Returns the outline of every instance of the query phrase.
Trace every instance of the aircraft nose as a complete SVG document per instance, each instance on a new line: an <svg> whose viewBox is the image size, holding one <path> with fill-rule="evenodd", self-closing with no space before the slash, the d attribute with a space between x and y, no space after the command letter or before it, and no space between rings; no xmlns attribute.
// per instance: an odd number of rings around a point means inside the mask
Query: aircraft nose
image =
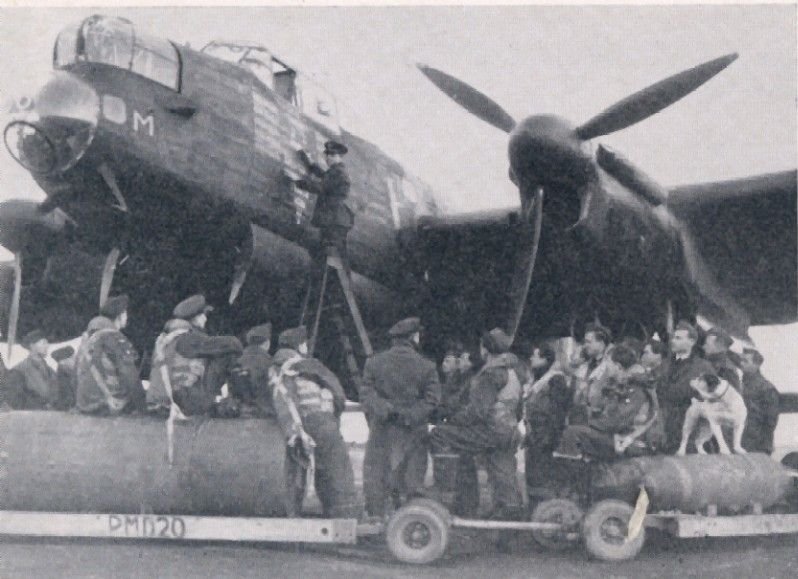
<svg viewBox="0 0 798 579"><path fill-rule="evenodd" d="M26 96L16 100L10 108L11 120L5 128L4 135L5 144L13 158L31 172L42 174L66 171L75 165L83 156L93 140L99 118L99 97L92 87L68 72L57 71L32 99Z"/></svg>

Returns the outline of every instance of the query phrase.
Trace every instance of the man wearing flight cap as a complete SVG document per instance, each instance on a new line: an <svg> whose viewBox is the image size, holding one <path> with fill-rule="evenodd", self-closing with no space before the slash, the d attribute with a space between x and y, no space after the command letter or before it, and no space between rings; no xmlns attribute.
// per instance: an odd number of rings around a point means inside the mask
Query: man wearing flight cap
<svg viewBox="0 0 798 579"><path fill-rule="evenodd" d="M45 409L50 407L56 400L58 389L56 374L48 365L45 359L48 353L49 343L44 333L38 329L30 332L23 337L22 344L29 352L28 357L10 370L3 386L3 397L6 404L14 409Z"/></svg>
<svg viewBox="0 0 798 579"><path fill-rule="evenodd" d="M269 383L268 371L273 362L270 354L272 327L269 322L252 327L245 335L247 345L233 369L230 384L230 395L240 402L242 416L274 416L274 411Z"/></svg>
<svg viewBox="0 0 798 579"><path fill-rule="evenodd" d="M244 351L239 340L233 336L209 336L205 330L208 313L213 310L202 295L196 294L182 301L173 309L173 319L167 322L164 331L156 341L150 378L152 395L148 390L148 406L150 410L163 412L162 408L186 416L216 415L216 398L229 375L236 360Z"/></svg>
<svg viewBox="0 0 798 579"><path fill-rule="evenodd" d="M88 337L80 349L76 362L77 383L76 396L76 406L80 412L90 414L116 414L144 409L145 393L139 376L138 355L134 347L121 331L127 326L129 300L127 295L119 295L107 299L100 309L100 315L91 320L87 329Z"/></svg>
<svg viewBox="0 0 798 579"><path fill-rule="evenodd" d="M471 380L467 405L441 425L435 427L431 434L434 455L453 453L461 456L459 462L465 457L472 459L476 456L483 456L489 481L493 489L494 517L514 519L519 516L522 506L522 500L517 481L516 453L518 440L517 427L520 416L521 392L525 376L520 375L520 363L517 357L509 351L513 341L502 329L496 328L481 337L480 352L485 364ZM468 468L469 480L454 477L459 488L443 488L436 475L436 484L439 490L474 495L466 491L466 487L474 488L477 484L475 468Z"/></svg>
<svg viewBox="0 0 798 579"><path fill-rule="evenodd" d="M419 318L402 319L388 331L392 343L391 347L366 361L359 393L369 426L369 433L364 462L364 492L368 514L379 517L386 515L386 502L390 497L396 507L403 500L421 491L427 467L427 427L432 411L440 401L441 389L435 364L418 353L422 328Z"/></svg>
<svg viewBox="0 0 798 579"><path fill-rule="evenodd" d="M325 171L313 162L303 149L298 152L299 158L310 172L315 176L321 178L320 190L316 204L311 225L319 228L325 249L335 247L346 265L346 241L348 233L354 223L354 212L350 205L349 194L351 183L342 158L348 151L346 146L338 142L331 140L325 143L324 154L328 169Z"/></svg>
<svg viewBox="0 0 798 579"><path fill-rule="evenodd" d="M286 504L288 517L300 516L305 493L306 461L312 453L315 458L315 486L325 517L340 518L356 518L360 513L354 482L354 475L347 448L340 431L339 417L345 406L345 395L337 377L318 360L308 356L308 337L305 327L287 329L280 334L278 341L279 348L274 357L274 363L269 372L273 398L277 419L286 438Z"/></svg>

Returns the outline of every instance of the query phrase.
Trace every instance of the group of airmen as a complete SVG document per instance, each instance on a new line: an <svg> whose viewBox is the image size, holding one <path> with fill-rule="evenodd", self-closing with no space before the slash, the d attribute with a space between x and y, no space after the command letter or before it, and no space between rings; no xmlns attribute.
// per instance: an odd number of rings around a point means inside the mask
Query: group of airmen
<svg viewBox="0 0 798 579"><path fill-rule="evenodd" d="M752 348L733 356L730 338L717 328L707 332L699 349L699 330L685 321L677 324L667 343L626 338L613 342L609 329L589 324L575 356L560 363L551 343L517 344L498 327L480 336L477 362L461 342L450 342L439 367L420 352L422 327L419 318L406 318L390 328L391 347L367 359L356 387L369 429L363 474L366 515L381 519L409 498L431 494L452 505L458 515L475 516L479 507L478 464L484 465L492 493L492 517L511 520L523 515L524 501L518 482L517 450L524 447L527 494L531 502L550 498L573 473L569 461L676 451L685 414L695 396L691 381L716 376L741 392L749 412L742 446L751 451L771 452L778 413L778 392L759 372L763 357ZM363 514L355 488L353 470L339 423L347 401L337 376L309 352L305 327L288 328L279 334L276 351L272 354L272 326L266 322L247 331L245 348L235 336L211 336L204 330L212 308L201 294L180 301L155 342L148 388L140 380L137 352L123 332L128 320L129 299L123 295L109 298L87 326L76 352L68 347L52 352L57 371L44 361L50 345L38 329L23 338L30 355L3 378L3 405L19 409L74 409L83 414L106 415L146 412L174 421L202 417L273 417L278 422L286 438L286 511L299 517L305 492L306 471L313 460L317 493L327 517L359 517ZM434 489L424 488L430 453L433 457Z"/></svg>
<svg viewBox="0 0 798 579"><path fill-rule="evenodd" d="M560 363L550 343L518 345L500 328L485 333L479 340L478 363L461 342L450 342L439 367L420 353L422 327L419 318L406 318L390 328L391 347L369 358L356 386L369 429L363 476L366 513L380 519L411 497L438 493L461 515L476 515L479 504L478 463L485 467L492 492L493 517L510 520L522 515L524 502L517 478L517 451L524 447L527 490L530 500L549 499L574 472L565 466L573 459L603 459L676 450L685 414L695 394L689 382L714 375L742 393L749 411L743 442L747 450L771 452L778 413L778 392L759 372L763 356L751 348L736 356L729 349L732 340L717 328L707 332L700 349L698 329L684 321L676 326L668 343L625 338L613 343L609 329L589 324L574 358ZM109 298L88 325L76 352L68 347L52 352L57 371L44 361L50 345L38 329L23 338L30 355L3 378L3 405L20 409L51 408L104 416L144 411L171 420L195 417L274 417L280 424L286 439L286 511L294 517L300 514L310 456L315 464L315 485L326 516L359 517L362 513L355 489L353 470L340 429L340 418L347 400L336 374L308 353L308 335L304 326L281 331L272 355L272 324L257 325L246 332L246 347L234 336L211 336L204 330L212 308L201 294L180 301L155 342L148 388L140 380L137 351L123 333L128 321L129 298L123 295ZM433 455L435 489L424 489L429 454Z"/></svg>

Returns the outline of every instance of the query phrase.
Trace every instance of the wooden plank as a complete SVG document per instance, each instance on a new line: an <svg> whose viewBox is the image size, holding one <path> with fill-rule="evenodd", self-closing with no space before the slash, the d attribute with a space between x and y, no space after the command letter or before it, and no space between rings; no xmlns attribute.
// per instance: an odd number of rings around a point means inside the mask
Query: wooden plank
<svg viewBox="0 0 798 579"><path fill-rule="evenodd" d="M82 537L120 539L162 539L171 540L335 543L356 544L356 529L357 523L355 519L309 519L181 516L176 515L52 513L12 511L0 511L0 535L51 537Z"/></svg>
<svg viewBox="0 0 798 579"><path fill-rule="evenodd" d="M653 517L665 523L665 527L675 536L682 538L720 537L766 535L789 534L798 533L798 514L778 514L756 515L721 516L712 517L697 515L651 515L647 516L646 526L657 526L661 528L662 523L648 520Z"/></svg>

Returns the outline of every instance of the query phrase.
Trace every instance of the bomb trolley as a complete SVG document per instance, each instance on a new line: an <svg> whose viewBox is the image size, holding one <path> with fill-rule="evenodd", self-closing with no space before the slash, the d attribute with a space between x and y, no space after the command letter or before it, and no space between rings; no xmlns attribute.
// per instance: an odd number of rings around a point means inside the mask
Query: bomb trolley
<svg viewBox="0 0 798 579"><path fill-rule="evenodd" d="M452 529L476 529L514 531L529 531L539 544L554 551L571 549L582 543L593 558L606 561L621 561L634 558L644 546L647 529L655 529L678 538L692 538L798 534L798 471L791 470L762 454L728 456L716 455L679 457L656 456L622 460L587 470L589 481L587 492L578 497L554 498L543 501L534 510L529 521L501 521L464 519L451 515L444 505L431 499L414 499L394 513L387 526L386 539L391 552L401 561L418 564L431 563L444 555Z"/></svg>
<svg viewBox="0 0 798 579"><path fill-rule="evenodd" d="M423 564L435 561L445 553L452 528L531 531L537 542L554 549L572 548L583 540L589 552L599 559L618 560L633 557L643 545L646 528L654 527L680 537L798 533L798 502L793 502L785 515L767 511L782 501L796 497L796 473L763 455L666 457L660 456L620 460L591 475L589 493L550 499L537 506L528 522L464 519L452 516L446 507L430 499L414 499L395 512L386 525L365 525L353 519L285 518L281 490L284 480L284 439L276 423L266 419L210 420L177 424L173 435L174 453L170 462L163 421L148 417L96 417L44 411L15 411L6 413L0 421L0 439L6 443L0 458L0 535L189 541L224 541L356 544L361 538L384 535L391 552L401 561ZM636 503L642 523L639 534L629 532ZM651 508L640 508L640 485L650 494Z"/></svg>

